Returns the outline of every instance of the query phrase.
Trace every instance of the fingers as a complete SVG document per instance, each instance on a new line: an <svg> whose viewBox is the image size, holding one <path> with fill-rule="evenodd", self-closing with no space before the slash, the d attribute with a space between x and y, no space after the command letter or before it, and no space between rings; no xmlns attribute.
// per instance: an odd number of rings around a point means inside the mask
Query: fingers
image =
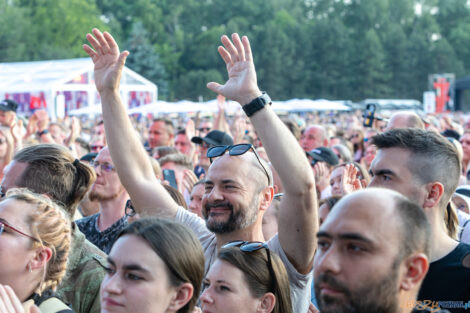
<svg viewBox="0 0 470 313"><path fill-rule="evenodd" d="M217 93L221 93L222 87L223 86L215 82L211 82L207 84L207 88L208 88L214 92Z"/></svg>
<svg viewBox="0 0 470 313"><path fill-rule="evenodd" d="M232 65L233 63L232 59L230 55L226 49L224 47L220 46L218 47L218 51L220 55L226 64L229 65L229 64Z"/></svg>
<svg viewBox="0 0 470 313"><path fill-rule="evenodd" d="M221 39L222 42L225 48L228 52L230 55L233 62L239 61L238 51L230 40L226 35L223 35ZM219 52L220 54L220 51Z"/></svg>
<svg viewBox="0 0 470 313"><path fill-rule="evenodd" d="M111 50L117 50L118 53L119 49L119 48L116 42L110 33L106 32L104 32L103 35L104 39L106 40L107 44Z"/></svg>
<svg viewBox="0 0 470 313"><path fill-rule="evenodd" d="M91 45L93 49L94 49L96 54L101 53L102 55L102 52L100 44L96 38L92 35L88 33L86 36L86 38ZM85 45L83 46L87 46L89 45ZM85 50L85 47L84 48Z"/></svg>
<svg viewBox="0 0 470 313"><path fill-rule="evenodd" d="M94 35L98 41L100 45L99 49L94 49L97 50L101 50L99 51L103 54L106 54L110 52L110 47L107 41L104 37L102 33L98 29L94 28L92 31ZM110 35L109 36L110 38ZM112 37L111 38L112 40ZM114 39L113 40L114 42Z"/></svg>
<svg viewBox="0 0 470 313"><path fill-rule="evenodd" d="M12 307L15 310L11 312L15 312L19 313L24 311L23 308L23 307L20 301L13 290L10 286L5 286L6 293L8 294Z"/></svg>
<svg viewBox="0 0 470 313"><path fill-rule="evenodd" d="M249 40L247 36L243 36L242 39L242 41L245 53L245 60L251 62L253 61L252 55L251 46L249 42Z"/></svg>
<svg viewBox="0 0 470 313"><path fill-rule="evenodd" d="M241 61L245 61L245 54L244 47L238 34L236 33L234 34L232 34L232 40L237 50L238 60Z"/></svg>
<svg viewBox="0 0 470 313"><path fill-rule="evenodd" d="M118 62L120 68L123 68L128 55L129 55L129 53L126 49L126 51L124 51L119 55Z"/></svg>
<svg viewBox="0 0 470 313"><path fill-rule="evenodd" d="M1 285L0 286L0 312L3 313L11 313L15 312L9 296L7 293L5 286Z"/></svg>

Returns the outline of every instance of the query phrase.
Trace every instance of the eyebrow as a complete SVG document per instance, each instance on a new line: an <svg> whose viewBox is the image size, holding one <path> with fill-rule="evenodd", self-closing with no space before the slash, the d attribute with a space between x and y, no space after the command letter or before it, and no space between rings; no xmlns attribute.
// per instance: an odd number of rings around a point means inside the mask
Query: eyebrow
<svg viewBox="0 0 470 313"><path fill-rule="evenodd" d="M123 269L128 270L134 270L139 271L150 274L150 271L149 271L141 266L140 265L131 263L132 264L125 264L123 267ZM113 262L112 258L109 257L108 256L107 261L114 266L116 266L114 260Z"/></svg>
<svg viewBox="0 0 470 313"><path fill-rule="evenodd" d="M344 240L352 240L364 242L373 245L374 243L372 240L366 237L356 233L342 233L337 236L339 239ZM317 234L317 238L325 238L332 239L333 237L332 235L324 231L319 231Z"/></svg>
<svg viewBox="0 0 470 313"><path fill-rule="evenodd" d="M374 171L371 169L370 168L369 173L375 176L382 175L389 175L396 176L396 175L392 170L386 169L381 169Z"/></svg>

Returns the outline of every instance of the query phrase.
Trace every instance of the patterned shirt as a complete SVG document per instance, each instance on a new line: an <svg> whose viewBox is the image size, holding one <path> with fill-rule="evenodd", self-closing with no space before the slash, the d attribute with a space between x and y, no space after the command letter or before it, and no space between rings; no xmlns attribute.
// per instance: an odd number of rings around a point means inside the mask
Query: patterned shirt
<svg viewBox="0 0 470 313"><path fill-rule="evenodd" d="M66 274L57 289L56 294L64 303L70 304L76 313L100 313L100 304L99 293L101 282L105 275L104 267L106 266L106 254L99 250L95 245L91 244L79 230L75 223L72 223L72 241L68 259Z"/></svg>
<svg viewBox="0 0 470 313"><path fill-rule="evenodd" d="M101 213L99 213L83 218L77 221L76 222L81 232L83 232L87 239L96 246L107 254L109 254L111 248L120 232L128 225L128 221L125 215L108 228L101 232L98 227L98 220Z"/></svg>

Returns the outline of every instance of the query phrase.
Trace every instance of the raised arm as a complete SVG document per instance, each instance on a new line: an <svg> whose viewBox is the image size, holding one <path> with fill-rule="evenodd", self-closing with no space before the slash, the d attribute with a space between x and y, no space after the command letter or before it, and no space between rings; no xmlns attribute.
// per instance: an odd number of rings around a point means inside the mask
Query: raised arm
<svg viewBox="0 0 470 313"><path fill-rule="evenodd" d="M316 233L318 229L318 222L317 207L314 177L308 161L304 152L294 137L269 106L266 106L250 117L252 123L266 150L270 160L279 175L285 190L279 213L279 239L282 247L291 262L299 272L306 273L311 270L316 244ZM220 46L218 50L226 64L229 77L228 81L223 85L212 82L208 84L208 88L243 105L247 104L262 94L257 84L256 73L252 57L251 48L247 37L240 38L237 34L233 34L232 41L226 36L221 37L224 47Z"/></svg>
<svg viewBox="0 0 470 313"><path fill-rule="evenodd" d="M121 53L113 37L108 32L102 33L97 29L93 29L93 35L87 33L87 39L92 47L84 45L84 49L92 59L94 64L94 77L96 86L101 98L104 124L109 150L121 182L128 192L137 211L164 217L175 217L177 205L161 185L155 176L147 153L142 145L133 128L120 97L119 88L120 80L126 58L130 54L126 51Z"/></svg>

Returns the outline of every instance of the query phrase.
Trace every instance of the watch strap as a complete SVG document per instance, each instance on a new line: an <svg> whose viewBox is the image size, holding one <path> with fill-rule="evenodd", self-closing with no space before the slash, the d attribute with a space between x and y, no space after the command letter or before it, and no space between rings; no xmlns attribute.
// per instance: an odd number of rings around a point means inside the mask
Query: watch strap
<svg viewBox="0 0 470 313"><path fill-rule="evenodd" d="M262 92L262 95L254 99L249 103L243 106L242 107L242 108L248 117L250 117L257 112L265 107L267 103L268 104L271 105L271 100L269 96L268 96L266 92Z"/></svg>

